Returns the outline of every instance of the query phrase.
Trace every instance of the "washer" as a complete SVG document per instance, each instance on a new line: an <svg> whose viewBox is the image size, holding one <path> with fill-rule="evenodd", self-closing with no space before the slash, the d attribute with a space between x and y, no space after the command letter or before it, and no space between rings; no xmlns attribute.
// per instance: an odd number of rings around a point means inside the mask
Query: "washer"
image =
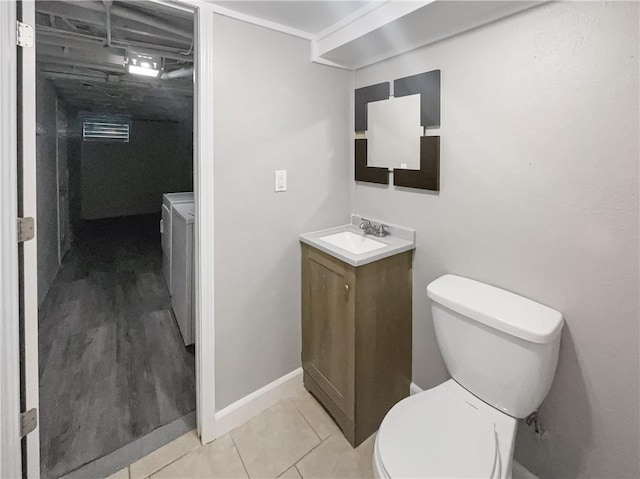
<svg viewBox="0 0 640 479"><path fill-rule="evenodd" d="M163 252L163 274L170 293L171 295L171 252L172 230L172 206L176 204L189 203L194 203L194 192L181 192L179 193L167 193L163 195L162 210L162 217L160 225L162 250Z"/></svg>
<svg viewBox="0 0 640 479"><path fill-rule="evenodd" d="M193 235L194 213L194 203L181 203L172 205L172 237L171 274L171 304L185 345L194 344L193 308L193 277L194 271L193 252L194 240Z"/></svg>

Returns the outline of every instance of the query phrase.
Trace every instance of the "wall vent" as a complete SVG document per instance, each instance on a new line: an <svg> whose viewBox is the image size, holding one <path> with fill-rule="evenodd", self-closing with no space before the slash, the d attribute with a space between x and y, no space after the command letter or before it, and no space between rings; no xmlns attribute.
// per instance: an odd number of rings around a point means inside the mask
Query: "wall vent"
<svg viewBox="0 0 640 479"><path fill-rule="evenodd" d="M83 141L105 141L130 142L130 120L125 118L119 118L102 116L104 117L88 117L83 120Z"/></svg>

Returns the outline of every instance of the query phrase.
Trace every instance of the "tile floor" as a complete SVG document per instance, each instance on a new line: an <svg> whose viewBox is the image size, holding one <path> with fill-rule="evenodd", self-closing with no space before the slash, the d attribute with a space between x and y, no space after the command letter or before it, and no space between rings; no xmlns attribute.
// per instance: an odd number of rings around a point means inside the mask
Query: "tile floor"
<svg viewBox="0 0 640 479"><path fill-rule="evenodd" d="M107 479L232 478L373 478L372 455L375 435L369 438L357 448L353 449L324 410L309 393L303 391L289 399L283 400L236 429L203 447L194 432L188 433L119 471Z"/></svg>

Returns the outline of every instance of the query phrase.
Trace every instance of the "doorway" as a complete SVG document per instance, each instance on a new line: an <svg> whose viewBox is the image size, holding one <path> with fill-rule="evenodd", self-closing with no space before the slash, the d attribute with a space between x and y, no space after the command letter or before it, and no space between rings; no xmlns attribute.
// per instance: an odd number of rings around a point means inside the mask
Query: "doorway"
<svg viewBox="0 0 640 479"><path fill-rule="evenodd" d="M134 460L129 446L153 435L152 443L162 444L195 427L196 390L194 341L179 326L175 300L178 288L163 272L166 255L159 238L167 236L160 214L165 194L193 192L193 116L194 28L193 13L147 2L64 3L47 1L34 4L37 35L36 128L38 239L40 439L40 473L45 478L107 474L122 462Z"/></svg>
<svg viewBox="0 0 640 479"><path fill-rule="evenodd" d="M35 25L35 5L33 0L24 0L18 4L12 0L0 3L0 42L3 61L8 67L2 70L0 86L2 137L2 204L0 215L5 226L0 237L1 263L0 274L3 317L1 347L3 380L0 390L2 397L2 438L1 447L3 476L17 477L23 474L38 478L40 469L39 447L40 437L38 426L21 438L19 412L39 409L38 384L37 243L31 239L18 247L15 240L18 235L16 216L35 217L37 213L35 202L36 181L35 148L36 140L35 101L35 50L27 45L11 48L17 43L16 18L27 25ZM156 3L195 13L197 39L194 48L196 59L194 105L194 192L196 200L195 237L195 294L197 430L203 444L216 438L214 342L214 232L213 145L213 91L213 6L199 0L150 0ZM207 131L207 135L199 135L198 131Z"/></svg>

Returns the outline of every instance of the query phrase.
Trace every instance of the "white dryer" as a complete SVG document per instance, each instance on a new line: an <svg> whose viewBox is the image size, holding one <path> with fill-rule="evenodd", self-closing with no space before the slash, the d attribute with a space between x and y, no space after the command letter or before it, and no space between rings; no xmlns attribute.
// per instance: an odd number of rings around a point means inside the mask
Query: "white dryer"
<svg viewBox="0 0 640 479"><path fill-rule="evenodd" d="M163 195L162 212L162 217L160 226L161 236L161 240L163 255L163 274L171 295L171 262L172 222L172 206L176 204L189 203L194 203L194 192L180 192L178 193L167 193Z"/></svg>
<svg viewBox="0 0 640 479"><path fill-rule="evenodd" d="M194 245L193 229L194 219L194 202L174 204L172 208L172 223L171 284L170 288L171 294L171 304L185 345L194 344L194 337L193 304L194 300L193 287L194 263L193 255Z"/></svg>

